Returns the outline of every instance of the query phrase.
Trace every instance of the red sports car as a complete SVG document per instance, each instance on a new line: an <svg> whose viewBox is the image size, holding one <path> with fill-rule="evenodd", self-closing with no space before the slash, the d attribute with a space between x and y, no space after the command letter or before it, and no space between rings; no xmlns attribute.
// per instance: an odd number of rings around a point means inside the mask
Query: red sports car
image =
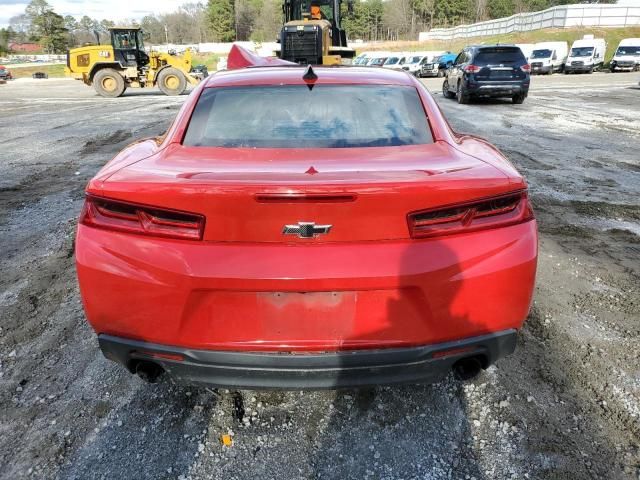
<svg viewBox="0 0 640 480"><path fill-rule="evenodd" d="M498 150L483 139L454 133L426 88L412 76L400 71L351 67L268 66L227 71L208 77L191 93L166 135L134 143L119 154L90 181L78 228L76 246L77 269L85 310L105 355L152 382L163 371L180 382L253 388L326 388L438 380L453 369L461 376L473 375L515 349L516 335L530 309L536 272L537 228L524 179Z"/></svg>

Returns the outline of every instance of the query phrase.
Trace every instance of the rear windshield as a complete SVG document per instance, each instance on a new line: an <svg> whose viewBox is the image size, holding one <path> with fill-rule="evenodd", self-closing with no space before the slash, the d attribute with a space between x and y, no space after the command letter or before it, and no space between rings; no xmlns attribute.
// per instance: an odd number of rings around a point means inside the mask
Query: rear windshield
<svg viewBox="0 0 640 480"><path fill-rule="evenodd" d="M516 47L497 47L493 48L484 48L478 51L473 63L477 65L498 65L502 64L506 65L510 65L522 63L526 63L525 58L520 49Z"/></svg>
<svg viewBox="0 0 640 480"><path fill-rule="evenodd" d="M426 144L433 142L426 115L417 91L414 87L379 85L317 85L311 90L305 85L288 86L265 86L210 88L204 90L197 103L183 142L187 146L288 148L372 147Z"/></svg>

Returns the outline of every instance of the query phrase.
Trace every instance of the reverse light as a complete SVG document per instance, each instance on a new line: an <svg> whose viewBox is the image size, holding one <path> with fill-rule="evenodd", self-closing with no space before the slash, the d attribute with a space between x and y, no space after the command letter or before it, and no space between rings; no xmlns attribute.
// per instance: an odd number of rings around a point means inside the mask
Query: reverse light
<svg viewBox="0 0 640 480"><path fill-rule="evenodd" d="M527 64L522 65L520 68L523 72L527 72L527 73L531 72L531 65L527 63Z"/></svg>
<svg viewBox="0 0 640 480"><path fill-rule="evenodd" d="M412 238L421 238L458 233L463 233L485 229L501 227L525 222L534 218L533 210L526 191L517 192L456 205L410 213L408 217L409 228Z"/></svg>
<svg viewBox="0 0 640 480"><path fill-rule="evenodd" d="M86 198L80 218L80 223L87 226L123 232L169 238L195 240L201 240L203 235L205 218L201 215L140 205L88 195Z"/></svg>
<svg viewBox="0 0 640 480"><path fill-rule="evenodd" d="M480 71L481 69L481 67L471 64L466 66L462 69L467 73L476 73Z"/></svg>

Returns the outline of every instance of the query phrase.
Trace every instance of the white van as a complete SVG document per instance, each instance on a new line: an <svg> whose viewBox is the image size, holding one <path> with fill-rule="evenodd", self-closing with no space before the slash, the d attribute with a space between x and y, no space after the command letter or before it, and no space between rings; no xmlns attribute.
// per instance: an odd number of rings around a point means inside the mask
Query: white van
<svg viewBox="0 0 640 480"><path fill-rule="evenodd" d="M640 38L628 38L622 40L619 45L610 64L610 68L611 72L619 71L632 71L640 69Z"/></svg>
<svg viewBox="0 0 640 480"><path fill-rule="evenodd" d="M409 54L399 53L396 52L390 55L382 66L385 68L401 70L409 58Z"/></svg>
<svg viewBox="0 0 640 480"><path fill-rule="evenodd" d="M424 65L432 62L434 58L444 53L445 52L439 51L427 51L425 52L416 52L408 56L403 69L416 76L420 76L421 70Z"/></svg>
<svg viewBox="0 0 640 480"><path fill-rule="evenodd" d="M596 70L603 66L606 48L606 43L604 39L599 39L593 38L593 35L585 35L582 40L577 40L573 43L565 65L564 73L581 72L591 73Z"/></svg>
<svg viewBox="0 0 640 480"><path fill-rule="evenodd" d="M369 56L365 66L371 66L382 67L388 58L392 54L388 52L374 52Z"/></svg>
<svg viewBox="0 0 640 480"><path fill-rule="evenodd" d="M420 63L425 57L425 52L413 52L407 56L406 63L402 66L402 70L406 71L416 76L416 72L420 70Z"/></svg>
<svg viewBox="0 0 640 480"><path fill-rule="evenodd" d="M528 62L529 60L535 45L533 44L515 44L515 46L519 47L527 60Z"/></svg>
<svg viewBox="0 0 640 480"><path fill-rule="evenodd" d="M366 60L368 56L366 53L361 53L363 54L360 54L353 59L353 65L359 65L362 63L366 62Z"/></svg>
<svg viewBox="0 0 640 480"><path fill-rule="evenodd" d="M557 71L562 71L566 62L568 51L568 46L567 42L541 42L535 44L530 58L531 74L551 74Z"/></svg>

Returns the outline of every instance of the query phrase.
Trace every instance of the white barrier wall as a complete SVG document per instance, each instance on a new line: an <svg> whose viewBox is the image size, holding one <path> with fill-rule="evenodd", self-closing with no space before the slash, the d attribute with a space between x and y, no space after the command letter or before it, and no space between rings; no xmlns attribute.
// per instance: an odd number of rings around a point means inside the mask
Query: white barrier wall
<svg viewBox="0 0 640 480"><path fill-rule="evenodd" d="M66 55L50 54L39 54L35 55L27 54L11 54L6 57L9 61L14 62L34 62L38 61L50 63L53 62L66 62Z"/></svg>
<svg viewBox="0 0 640 480"><path fill-rule="evenodd" d="M428 32L420 32L418 41L435 40L450 40L456 38L462 38L503 34L520 31L529 31L547 28L561 28L585 26L610 27L640 26L640 7L611 5L574 4L557 6L538 12L523 13L504 18L449 28L435 28Z"/></svg>
<svg viewBox="0 0 640 480"><path fill-rule="evenodd" d="M150 48L155 51L166 52L170 50L173 50L179 53L182 52L188 48L201 53L210 53L222 55L227 55L234 43L201 43L197 44L176 45L174 44L155 45ZM259 55L264 56L271 56L276 48L279 48L279 44L272 42L259 43L248 41L246 42L235 42L236 44L255 52Z"/></svg>

